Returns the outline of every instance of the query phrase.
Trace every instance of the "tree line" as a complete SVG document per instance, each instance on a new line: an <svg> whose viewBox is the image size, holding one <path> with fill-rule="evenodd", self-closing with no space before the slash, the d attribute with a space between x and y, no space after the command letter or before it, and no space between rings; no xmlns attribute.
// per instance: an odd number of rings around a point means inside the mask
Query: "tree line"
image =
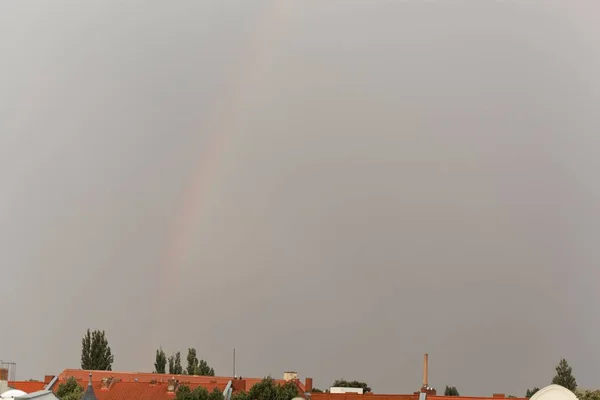
<svg viewBox="0 0 600 400"><path fill-rule="evenodd" d="M89 328L82 339L81 362L81 368L85 370L98 370L111 371L114 360L114 356L108 343L105 331L96 330L92 332ZM215 375L214 369L208 365L207 361L197 358L196 348L188 348L187 361L187 366L184 370L181 360L181 354L179 351L167 358L165 353L160 347L156 352L154 367L154 373L166 374L168 369L168 374L177 374L211 376Z"/></svg>
<svg viewBox="0 0 600 400"><path fill-rule="evenodd" d="M263 400L290 400L299 396L299 391L297 385L293 382L287 382L281 386L270 376L265 378L260 382L252 386L248 392L242 391L233 393L231 400L254 400L258 399ZM179 400L206 400L204 399L176 399Z"/></svg>
<svg viewBox="0 0 600 400"><path fill-rule="evenodd" d="M577 383L575 378L572 372L572 367L568 364L567 360L563 358L555 368L556 374L553 378L551 382L552 384L556 384L564 387L577 394ZM526 392L525 397L529 398L531 397L540 390L537 386L532 389L528 388ZM578 396L580 399L582 398Z"/></svg>
<svg viewBox="0 0 600 400"><path fill-rule="evenodd" d="M156 349L156 354L154 366L154 373L164 374L167 373L167 363L168 365L168 374L182 374L208 376L215 376L215 372L213 368L209 366L207 362L202 359L198 359L195 348L188 348L187 363L186 369L183 369L181 362L181 354L179 351L167 358L162 348Z"/></svg>
<svg viewBox="0 0 600 400"><path fill-rule="evenodd" d="M82 339L81 360L81 368L85 370L102 370L111 371L114 358L105 331L96 330L92 332L89 328ZM187 360L187 368L183 368L179 351L167 357L163 350L159 347L156 351L154 367L154 373L166 374L168 369L168 374L188 375L215 376L215 371L204 359L198 359L196 348L188 348ZM280 386L272 378L267 377L261 383L254 385L248 393L242 392L235 392L233 400L248 400L252 399L271 400L289 400L298 395L296 385L292 383ZM555 368L556 373L551 382L564 387L575 393L582 400L600 400L600 390L592 391L577 391L577 383L570 366L564 357ZM217 396L217 391L210 393L203 388L197 388L193 390L186 386L182 386L178 389L177 400L223 400ZM75 380L68 380L59 386L57 396L63 400L77 400L81 398L83 390ZM333 383L332 387L352 387L363 388L365 393L371 392L371 388L364 382L339 379ZM457 387L446 385L444 396L460 396ZM539 391L538 387L526 390L525 397L529 398ZM322 391L314 387L312 391L317 393ZM287 396L293 394L292 398ZM222 392L218 395L222 397Z"/></svg>
<svg viewBox="0 0 600 400"><path fill-rule="evenodd" d="M563 358L555 368L556 373L550 383L562 386L575 393L580 400L600 400L600 390L592 391L577 391L577 383L572 371L572 367L568 364L567 360ZM446 386L444 396L459 396L458 390L453 386ZM530 398L541 389L534 387L534 388L526 390L525 397ZM513 398L516 396L508 396Z"/></svg>
<svg viewBox="0 0 600 400"><path fill-rule="evenodd" d="M232 400L249 400L253 399L268 400L291 400L300 394L297 386L292 382L287 382L280 386L273 378L267 377L260 382L252 386L248 392L243 391L235 392L232 396ZM199 386L193 389L186 385L181 385L176 389L175 400L224 400L223 394L217 387L210 393L205 387ZM56 392L56 396L62 400L81 400L84 393L84 389L77 381L74 377L70 377L65 382L60 384Z"/></svg>
<svg viewBox="0 0 600 400"><path fill-rule="evenodd" d="M223 394L217 387L210 393L206 388L199 386L192 390L187 385L182 385L177 389L176 393L175 400L224 400Z"/></svg>

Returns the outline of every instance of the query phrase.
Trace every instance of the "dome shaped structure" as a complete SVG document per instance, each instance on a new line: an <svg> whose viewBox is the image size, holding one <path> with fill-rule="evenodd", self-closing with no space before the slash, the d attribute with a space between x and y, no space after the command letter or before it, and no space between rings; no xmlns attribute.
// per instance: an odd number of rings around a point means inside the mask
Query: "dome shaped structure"
<svg viewBox="0 0 600 400"><path fill-rule="evenodd" d="M560 385L552 384L541 389L532 396L529 400L578 400L577 396L572 392L566 388Z"/></svg>
<svg viewBox="0 0 600 400"><path fill-rule="evenodd" d="M12 399L16 397L22 396L27 394L27 393L20 390L12 389L0 394L0 399Z"/></svg>

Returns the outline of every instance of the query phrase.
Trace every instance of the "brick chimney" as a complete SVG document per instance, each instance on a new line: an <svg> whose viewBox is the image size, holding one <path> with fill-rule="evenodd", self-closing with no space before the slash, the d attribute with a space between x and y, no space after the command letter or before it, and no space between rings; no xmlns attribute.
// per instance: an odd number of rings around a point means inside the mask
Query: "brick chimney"
<svg viewBox="0 0 600 400"><path fill-rule="evenodd" d="M168 380L167 391L169 393L175 393L178 387L179 381L174 378L172 378Z"/></svg>
<svg viewBox="0 0 600 400"><path fill-rule="evenodd" d="M436 390L433 388L429 386L428 375L428 354L426 353L424 354L423 373L423 381L420 393L425 393L428 395L436 396Z"/></svg>
<svg viewBox="0 0 600 400"><path fill-rule="evenodd" d="M305 392L309 393L312 391L313 387L313 379L307 377L305 380Z"/></svg>
<svg viewBox="0 0 600 400"><path fill-rule="evenodd" d="M233 390L236 391L246 391L246 380L244 380L240 377L236 378L238 379L233 380L232 385Z"/></svg>

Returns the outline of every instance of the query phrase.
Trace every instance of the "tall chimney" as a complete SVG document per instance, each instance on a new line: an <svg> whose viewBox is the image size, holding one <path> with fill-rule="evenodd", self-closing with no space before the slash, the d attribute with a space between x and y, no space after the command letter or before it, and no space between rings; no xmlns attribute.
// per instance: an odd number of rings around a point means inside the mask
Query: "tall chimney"
<svg viewBox="0 0 600 400"><path fill-rule="evenodd" d="M424 358L423 375L423 387L428 387L428 353L424 354Z"/></svg>
<svg viewBox="0 0 600 400"><path fill-rule="evenodd" d="M312 392L313 386L313 379L308 377L305 380L305 392L308 393Z"/></svg>

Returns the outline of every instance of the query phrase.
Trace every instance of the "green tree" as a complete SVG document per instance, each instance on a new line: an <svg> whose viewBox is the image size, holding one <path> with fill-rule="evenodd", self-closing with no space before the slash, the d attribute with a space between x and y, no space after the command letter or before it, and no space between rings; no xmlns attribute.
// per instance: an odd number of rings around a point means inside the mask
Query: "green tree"
<svg viewBox="0 0 600 400"><path fill-rule="evenodd" d="M577 390L575 393L579 400L600 400L600 390L590 391L592 390L587 390L583 391Z"/></svg>
<svg viewBox="0 0 600 400"><path fill-rule="evenodd" d="M260 382L252 386L246 397L252 400L290 400L299 395L298 388L294 382L288 382L283 385L278 385L271 377L267 377Z"/></svg>
<svg viewBox="0 0 600 400"><path fill-rule="evenodd" d="M248 392L247 394L246 392L242 390L238 392L234 392L231 397L231 400L249 400Z"/></svg>
<svg viewBox="0 0 600 400"><path fill-rule="evenodd" d="M271 377L267 377L260 382L256 384L251 387L248 393L248 397L252 400L277 400L277 385Z"/></svg>
<svg viewBox="0 0 600 400"><path fill-rule="evenodd" d="M162 348L156 350L156 359L154 365L155 369L155 373L161 374L165 374L166 373L166 369L167 359L165 354Z"/></svg>
<svg viewBox="0 0 600 400"><path fill-rule="evenodd" d="M223 392L221 391L217 388L215 388L208 396L208 400L224 400Z"/></svg>
<svg viewBox="0 0 600 400"><path fill-rule="evenodd" d="M83 395L84 391L82 387L78 384L77 380L73 377L69 377L65 382L60 384L56 392L57 397L62 400L80 400Z"/></svg>
<svg viewBox="0 0 600 400"><path fill-rule="evenodd" d="M174 359L176 358L172 355L168 357L168 368L169 374L174 374Z"/></svg>
<svg viewBox="0 0 600 400"><path fill-rule="evenodd" d="M198 369L199 371L198 364L199 362L196 355L196 351L193 347L188 349L187 362L187 366L186 371L188 375L197 375Z"/></svg>
<svg viewBox="0 0 600 400"><path fill-rule="evenodd" d="M311 389L311 393L322 393L324 392L320 389L314 387Z"/></svg>
<svg viewBox="0 0 600 400"><path fill-rule="evenodd" d="M207 389L201 386L197 386L192 392L192 400L208 400L209 397L209 393Z"/></svg>
<svg viewBox="0 0 600 400"><path fill-rule="evenodd" d="M83 393L71 393L61 398L61 400L81 400L83 396Z"/></svg>
<svg viewBox="0 0 600 400"><path fill-rule="evenodd" d="M294 398L299 396L299 390L297 385L294 382L290 381L282 385L278 385L277 389L277 400L290 400Z"/></svg>
<svg viewBox="0 0 600 400"><path fill-rule="evenodd" d="M199 362L198 366L199 370L197 375L208 376L215 376L215 372L213 368L209 366L207 362L205 360L201 359Z"/></svg>
<svg viewBox="0 0 600 400"><path fill-rule="evenodd" d="M460 396L458 391L456 387L454 386L446 386L444 395L447 396Z"/></svg>
<svg viewBox="0 0 600 400"><path fill-rule="evenodd" d="M182 385L178 387L176 391L176 395L175 399L178 400L192 400L191 390L190 390L189 386L183 385Z"/></svg>
<svg viewBox="0 0 600 400"><path fill-rule="evenodd" d="M528 398L532 397L535 393L537 393L540 389L536 387L532 388L534 389L527 389L525 397Z"/></svg>
<svg viewBox="0 0 600 400"><path fill-rule="evenodd" d="M184 371L181 362L181 355L179 351L177 353L176 351L174 365L175 374L183 374Z"/></svg>
<svg viewBox="0 0 600 400"><path fill-rule="evenodd" d="M214 376L215 374L214 369L209 366L205 360L198 360L195 348L189 348L188 350L187 363L186 373L189 375Z"/></svg>
<svg viewBox="0 0 600 400"><path fill-rule="evenodd" d="M362 388L365 393L371 392L371 388L369 387L367 383L363 382L355 381L348 381L343 379L339 379L334 382L332 386L335 387L345 387L358 388Z"/></svg>
<svg viewBox="0 0 600 400"><path fill-rule="evenodd" d="M186 385L182 385L177 388L175 400L209 400L209 393L205 387L199 386L192 390Z"/></svg>
<svg viewBox="0 0 600 400"><path fill-rule="evenodd" d="M169 374L172 374L179 375L183 374L183 368L181 364L181 357L180 352L176 352L175 355L171 355L168 359Z"/></svg>
<svg viewBox="0 0 600 400"><path fill-rule="evenodd" d="M572 369L569 365L565 358L562 358L556 368L556 376L552 380L552 384L560 385L574 392L577 388L576 380L572 373Z"/></svg>
<svg viewBox="0 0 600 400"><path fill-rule="evenodd" d="M89 328L82 340L81 368L85 370L102 370L111 371L112 365L114 359L104 331L100 331L96 330L91 333Z"/></svg>

